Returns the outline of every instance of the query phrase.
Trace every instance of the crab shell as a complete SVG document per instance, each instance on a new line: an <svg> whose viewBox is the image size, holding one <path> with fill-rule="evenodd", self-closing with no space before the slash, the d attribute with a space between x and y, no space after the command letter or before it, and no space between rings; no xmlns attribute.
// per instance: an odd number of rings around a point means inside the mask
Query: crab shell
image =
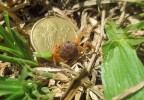
<svg viewBox="0 0 144 100"><path fill-rule="evenodd" d="M78 55L78 49L75 43L71 41L68 41L64 43L63 44L60 49L59 54L61 57L61 58L66 59L68 60L73 58Z"/></svg>

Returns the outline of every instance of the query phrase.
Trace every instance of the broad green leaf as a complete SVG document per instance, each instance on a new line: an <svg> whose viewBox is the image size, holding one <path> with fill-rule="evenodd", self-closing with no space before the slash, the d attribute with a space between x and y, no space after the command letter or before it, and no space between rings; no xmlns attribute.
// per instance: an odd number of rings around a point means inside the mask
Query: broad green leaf
<svg viewBox="0 0 144 100"><path fill-rule="evenodd" d="M112 21L112 22L109 23L105 25L106 32L108 36L108 38L112 41L113 39L113 41L117 41L118 40L119 42L119 39L124 39L131 45L136 45L140 43L144 42L144 37L137 37L131 34L127 34L126 32L130 30L135 30L133 29L139 30L143 28L144 28L144 21L142 21L138 23L131 25L128 26L124 29L120 28L117 24ZM110 41L106 41L104 44L104 45L108 44L109 47L109 43L105 43L107 42L111 42Z"/></svg>
<svg viewBox="0 0 144 100"><path fill-rule="evenodd" d="M122 33L124 33L124 32L117 24L112 21L113 22L108 23L110 24L105 25L105 28L109 34L107 34L109 39L116 39L117 38L118 39L124 36L123 35Z"/></svg>
<svg viewBox="0 0 144 100"><path fill-rule="evenodd" d="M111 100L114 97L121 93L125 90L131 87L136 85L141 82L144 81L144 67L140 60L139 59L133 46L133 45L137 45L139 43L143 42L144 40L143 38L135 38L134 36L121 33L122 31L122 29L116 26L116 27L113 26L115 24L112 23L106 25L106 33L108 34L109 38L109 40L105 42L104 43L102 47L103 58L102 67L102 80L104 88L105 99L107 100ZM142 89L137 92L125 98L125 99L134 100L142 100L144 97L144 89ZM116 28L118 31L120 32L116 32ZM115 36L111 35L114 34ZM112 33L113 32L115 33ZM119 34L120 33L122 34Z"/></svg>
<svg viewBox="0 0 144 100"><path fill-rule="evenodd" d="M113 47L109 49L106 55L105 56L104 54L105 58L102 65L102 77L104 88L105 96L106 100L111 100L112 98L112 97L116 96L121 93L125 90L135 85L136 85L142 81L144 81L144 68L142 64L137 56L136 52L126 41L122 39L116 43L113 42L114 48ZM142 90L141 90L135 94L131 95L132 96L128 98L132 100L142 100L140 99L144 98L144 89ZM105 47L102 48L105 49Z"/></svg>
<svg viewBox="0 0 144 100"><path fill-rule="evenodd" d="M144 38L134 38L132 39L124 39L131 45L136 45L141 43L144 42Z"/></svg>

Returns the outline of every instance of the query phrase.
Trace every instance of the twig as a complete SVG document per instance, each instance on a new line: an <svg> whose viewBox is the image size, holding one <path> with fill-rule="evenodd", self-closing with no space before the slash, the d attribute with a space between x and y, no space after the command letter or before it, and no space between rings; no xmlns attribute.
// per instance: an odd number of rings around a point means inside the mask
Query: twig
<svg viewBox="0 0 144 100"><path fill-rule="evenodd" d="M10 17L16 22L22 22L22 20L11 11L0 2L0 11L7 11L8 12Z"/></svg>
<svg viewBox="0 0 144 100"><path fill-rule="evenodd" d="M70 66L62 62L60 62L61 67L66 70L63 71L70 72L70 73L75 75L78 76L78 73L71 69Z"/></svg>
<svg viewBox="0 0 144 100"><path fill-rule="evenodd" d="M82 2L79 2L72 7L72 9L78 10L82 8L89 7L101 4L114 3L120 2L124 1L122 2L126 1L129 2L127 1L132 2L141 2L144 0L86 0Z"/></svg>
<svg viewBox="0 0 144 100"><path fill-rule="evenodd" d="M18 5L17 6L10 9L10 11L14 12L25 7L26 6L30 5L30 3L28 2L26 3L22 3Z"/></svg>
<svg viewBox="0 0 144 100"><path fill-rule="evenodd" d="M96 46L95 47L95 52L97 52L98 52L99 48L101 45L102 40L104 32L104 26L105 14L105 10L102 11L101 24L101 34L98 40L98 42ZM92 57L88 65L87 70L89 73L95 60L97 54L95 53L92 55Z"/></svg>
<svg viewBox="0 0 144 100"><path fill-rule="evenodd" d="M122 20L123 21L125 13L125 9L127 2L124 2L122 5L121 12L122 10L122 12L120 16L118 21L116 22L119 24L121 24Z"/></svg>
<svg viewBox="0 0 144 100"><path fill-rule="evenodd" d="M91 82L94 84L95 83L97 78L96 78L98 73L97 72L96 70L92 70L92 75Z"/></svg>
<svg viewBox="0 0 144 100"><path fill-rule="evenodd" d="M81 85L87 80L88 73L85 69L77 76L76 76L74 80L73 79L69 86L66 90L62 97L61 96L61 100L72 100L72 99L78 90Z"/></svg>
<svg viewBox="0 0 144 100"><path fill-rule="evenodd" d="M111 99L114 100L119 100L123 99L129 95L134 93L138 91L143 88L144 88L144 81L140 83L135 86L132 87L124 91L124 92L113 98Z"/></svg>
<svg viewBox="0 0 144 100"><path fill-rule="evenodd" d="M91 88L90 86L90 91L91 91L97 95L97 96L101 98L100 100L104 100L104 96L102 91L96 86L92 86Z"/></svg>

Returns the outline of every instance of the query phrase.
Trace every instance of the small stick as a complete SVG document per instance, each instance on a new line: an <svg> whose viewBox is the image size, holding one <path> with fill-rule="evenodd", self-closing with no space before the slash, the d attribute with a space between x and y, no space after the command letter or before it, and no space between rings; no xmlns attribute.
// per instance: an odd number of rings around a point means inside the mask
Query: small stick
<svg viewBox="0 0 144 100"><path fill-rule="evenodd" d="M124 2L121 9L122 12L117 23L120 24L121 24L122 20L123 21L125 13L125 10L127 2Z"/></svg>
<svg viewBox="0 0 144 100"><path fill-rule="evenodd" d="M11 11L0 2L0 11L7 11L8 12L10 17L16 22L22 22L22 20Z"/></svg>
<svg viewBox="0 0 144 100"><path fill-rule="evenodd" d="M17 6L10 9L9 10L13 12L14 12L25 7L26 6L30 5L30 3L28 2L26 3L22 3L18 5Z"/></svg>
<svg viewBox="0 0 144 100"><path fill-rule="evenodd" d="M105 14L105 10L102 11L101 25L101 36L99 37L97 45L95 47L95 52L97 52L98 52L99 48L101 45L102 40L104 32L104 26ZM88 65L87 70L89 73L95 60L97 54L95 53L92 55L92 57Z"/></svg>
<svg viewBox="0 0 144 100"><path fill-rule="evenodd" d="M85 70L81 70L83 71L77 76L73 79L69 86L66 90L64 94L63 95L60 100L72 100L72 99L78 90L81 85L87 80L88 72L84 69Z"/></svg>

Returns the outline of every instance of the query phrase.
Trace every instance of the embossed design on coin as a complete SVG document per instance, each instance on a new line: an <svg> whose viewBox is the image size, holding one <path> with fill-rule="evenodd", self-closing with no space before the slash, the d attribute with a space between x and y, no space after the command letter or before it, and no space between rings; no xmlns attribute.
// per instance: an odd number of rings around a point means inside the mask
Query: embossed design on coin
<svg viewBox="0 0 144 100"><path fill-rule="evenodd" d="M52 50L53 46L58 43L64 41L69 41L73 40L77 37L76 34L76 33L73 27L72 26L67 20L57 17L53 16L55 17L52 17L44 18L35 23L35 24L32 29L30 37L31 38L31 42L33 46L36 51L45 51Z"/></svg>

